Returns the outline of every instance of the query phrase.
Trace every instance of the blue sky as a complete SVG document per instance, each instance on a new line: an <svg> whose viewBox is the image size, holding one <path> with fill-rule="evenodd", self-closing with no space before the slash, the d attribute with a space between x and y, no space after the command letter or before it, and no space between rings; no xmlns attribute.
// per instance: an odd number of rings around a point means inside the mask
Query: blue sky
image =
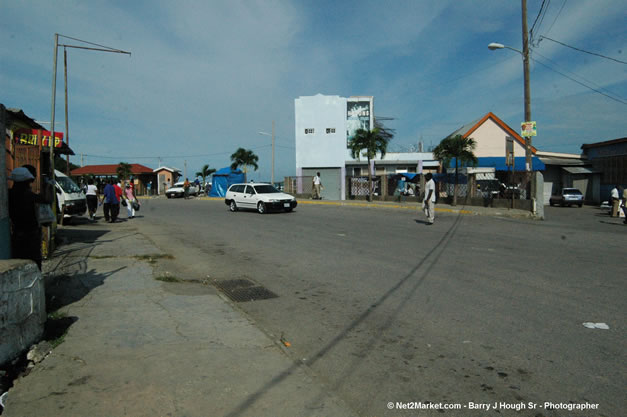
<svg viewBox="0 0 627 417"><path fill-rule="evenodd" d="M257 132L270 132L273 119L276 124L276 178L294 174L294 98L317 94L374 96L375 115L395 118L385 124L397 131L390 150L407 149L421 140L428 148L459 127L491 111L516 130L523 118L522 59L512 50L489 51L489 42L499 42L521 50L521 2L497 0L407 1L56 1L0 0L0 15L6 24L0 25L0 104L19 109L39 121L50 121L53 49L55 33L133 52L131 56L68 48L69 116L70 145L76 153L73 163L93 164L135 162L156 168L158 163L186 170L190 177L206 163L215 169L230 165L230 155L239 147L251 149L259 156L259 169L252 178L269 181L271 162L270 138ZM627 65L571 49L539 36L627 62L627 9L623 0L547 0L548 8L535 25L531 67L532 118L539 126L533 145L544 151L579 153L581 144L627 136ZM56 130L64 130L63 53L60 48L57 84ZM542 0L528 0L529 29L540 11ZM60 43L80 45L77 41L61 38Z"/></svg>

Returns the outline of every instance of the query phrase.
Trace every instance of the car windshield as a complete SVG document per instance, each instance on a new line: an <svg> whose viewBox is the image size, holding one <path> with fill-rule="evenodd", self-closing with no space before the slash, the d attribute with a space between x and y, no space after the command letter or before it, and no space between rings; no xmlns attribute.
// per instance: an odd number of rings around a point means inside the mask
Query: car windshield
<svg viewBox="0 0 627 417"><path fill-rule="evenodd" d="M273 186L271 185L259 185L254 187L257 193L259 194L278 193L280 192Z"/></svg>
<svg viewBox="0 0 627 417"><path fill-rule="evenodd" d="M69 193L77 193L81 191L79 187L69 178L64 176L57 176L56 179L57 182L63 190L64 192Z"/></svg>
<svg viewBox="0 0 627 417"><path fill-rule="evenodd" d="M566 195L582 195L582 193L577 189L564 189L563 193Z"/></svg>

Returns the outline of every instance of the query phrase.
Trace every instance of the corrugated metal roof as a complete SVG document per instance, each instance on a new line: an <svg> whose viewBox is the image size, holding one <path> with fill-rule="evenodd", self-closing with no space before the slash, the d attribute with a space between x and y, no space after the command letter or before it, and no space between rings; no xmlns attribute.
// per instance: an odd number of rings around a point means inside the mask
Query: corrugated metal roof
<svg viewBox="0 0 627 417"><path fill-rule="evenodd" d="M564 168L562 169L571 174L599 174L602 172L590 168L588 167L562 167Z"/></svg>
<svg viewBox="0 0 627 417"><path fill-rule="evenodd" d="M83 175L88 174L99 175L117 175L117 169L120 164L109 164L105 165L88 165L71 171L71 175ZM131 174L135 175L144 174L152 174L154 169L138 164L129 164L131 167Z"/></svg>
<svg viewBox="0 0 627 417"><path fill-rule="evenodd" d="M564 158L548 157L538 157L545 165L549 165L572 166L584 166L589 162L575 159Z"/></svg>

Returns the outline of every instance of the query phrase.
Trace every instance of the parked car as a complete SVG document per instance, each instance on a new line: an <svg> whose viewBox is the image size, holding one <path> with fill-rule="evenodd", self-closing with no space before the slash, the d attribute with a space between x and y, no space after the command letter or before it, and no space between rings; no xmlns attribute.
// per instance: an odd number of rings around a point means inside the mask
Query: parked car
<svg viewBox="0 0 627 417"><path fill-rule="evenodd" d="M184 197L184 182L177 182L165 192L166 198L179 197ZM199 191L197 186L190 182L189 195L197 196Z"/></svg>
<svg viewBox="0 0 627 417"><path fill-rule="evenodd" d="M249 183L247 184L234 184L230 186L225 195L225 203L233 213L239 209L246 209L257 210L261 215L271 210L290 212L297 206L297 202L294 196L281 192L271 185L266 183Z"/></svg>
<svg viewBox="0 0 627 417"><path fill-rule="evenodd" d="M562 206L566 206L577 205L582 208L583 202L583 195L579 189L573 188L563 188L559 194L553 195L550 198L549 202L551 206L557 204Z"/></svg>
<svg viewBox="0 0 627 417"><path fill-rule="evenodd" d="M55 184L57 200L57 221L61 223L62 216L69 217L73 215L77 215L81 216L85 214L87 207L86 198L85 194L75 182L60 171L55 170Z"/></svg>

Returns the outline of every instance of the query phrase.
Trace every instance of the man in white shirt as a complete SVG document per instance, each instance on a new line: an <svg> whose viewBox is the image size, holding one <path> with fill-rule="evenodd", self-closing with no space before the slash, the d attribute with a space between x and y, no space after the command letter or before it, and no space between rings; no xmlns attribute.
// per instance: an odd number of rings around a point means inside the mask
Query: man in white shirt
<svg viewBox="0 0 627 417"><path fill-rule="evenodd" d="M434 222L435 194L435 183L431 173L427 173L425 177L427 181L425 188L425 197L423 201L423 209L427 218L428 223L426 224L432 225Z"/></svg>
<svg viewBox="0 0 627 417"><path fill-rule="evenodd" d="M321 199L321 192L320 194L321 187L321 183L320 174L321 173L317 172L316 176L313 177L313 194L312 198L315 199Z"/></svg>
<svg viewBox="0 0 627 417"><path fill-rule="evenodd" d="M618 217L619 204L620 200L619 193L619 188L617 184L611 191L611 202L612 208L611 217Z"/></svg>

